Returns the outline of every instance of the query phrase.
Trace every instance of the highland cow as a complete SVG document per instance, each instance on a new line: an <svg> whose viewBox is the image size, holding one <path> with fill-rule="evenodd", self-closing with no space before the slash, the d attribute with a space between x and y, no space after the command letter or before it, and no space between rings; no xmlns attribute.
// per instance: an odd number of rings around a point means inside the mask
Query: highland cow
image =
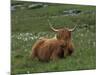
<svg viewBox="0 0 100 75"><path fill-rule="evenodd" d="M76 29L76 25L73 29L71 29L64 27L66 28L57 29L53 28L50 23L49 21L49 23L51 28L55 33L56 31L56 33L55 37L48 39L50 38L47 38L43 37L38 40L37 41L33 46L32 49L32 55L31 53L32 58L36 58L35 57L39 59L40 61L44 61L55 60L59 58L62 58L72 54L74 50L72 41L71 36L71 32L75 30Z"/></svg>

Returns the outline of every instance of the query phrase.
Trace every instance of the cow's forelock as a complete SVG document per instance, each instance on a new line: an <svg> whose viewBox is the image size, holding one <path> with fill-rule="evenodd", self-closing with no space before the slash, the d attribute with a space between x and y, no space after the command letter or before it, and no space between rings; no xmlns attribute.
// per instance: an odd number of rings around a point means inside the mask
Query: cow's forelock
<svg viewBox="0 0 100 75"><path fill-rule="evenodd" d="M71 38L71 32L66 29L59 29L58 33L57 31L57 36L56 34L57 39L64 40L70 40Z"/></svg>

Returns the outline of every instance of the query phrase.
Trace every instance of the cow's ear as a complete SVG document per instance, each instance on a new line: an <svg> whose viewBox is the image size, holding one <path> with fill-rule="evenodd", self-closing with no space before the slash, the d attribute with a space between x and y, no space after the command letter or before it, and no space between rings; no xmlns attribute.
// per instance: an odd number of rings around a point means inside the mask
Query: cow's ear
<svg viewBox="0 0 100 75"><path fill-rule="evenodd" d="M61 39L61 35L58 33L57 32L56 37L59 41Z"/></svg>

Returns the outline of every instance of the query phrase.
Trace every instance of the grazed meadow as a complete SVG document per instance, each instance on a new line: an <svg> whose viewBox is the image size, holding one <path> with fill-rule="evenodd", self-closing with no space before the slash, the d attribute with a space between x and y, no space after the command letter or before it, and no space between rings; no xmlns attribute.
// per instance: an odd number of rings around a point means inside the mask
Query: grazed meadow
<svg viewBox="0 0 100 75"><path fill-rule="evenodd" d="M47 72L64 71L69 71L82 70L95 69L96 67L96 21L95 17L96 13L96 6L87 6L79 5L61 4L56 4L42 3L42 4L47 6L45 7L28 9L27 6L35 3L29 2L24 2L12 1L12 4L10 5L14 5L18 3L22 4L27 8L19 9L21 8L16 8L16 10L12 11L11 12L11 33L12 31L11 38L11 74L19 74L43 72ZM67 27L72 28L77 24L79 25L77 29L72 34L72 39L75 46L75 51L72 56L70 56L66 58L57 60L58 61L51 61L47 63L38 61L39 60L31 60L30 55L32 47L32 46L36 40L40 37L44 36L49 37L53 37L55 33L50 28L47 19L49 19L55 28ZM81 12L77 14L68 14L68 12L65 15L64 11L69 11L74 10L78 10ZM37 2L36 4L38 4Z"/></svg>

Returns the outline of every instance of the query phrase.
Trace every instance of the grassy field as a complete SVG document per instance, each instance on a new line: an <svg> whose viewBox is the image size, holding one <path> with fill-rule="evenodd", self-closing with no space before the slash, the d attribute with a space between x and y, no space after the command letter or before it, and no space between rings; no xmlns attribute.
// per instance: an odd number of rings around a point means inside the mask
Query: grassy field
<svg viewBox="0 0 100 75"><path fill-rule="evenodd" d="M11 30L12 34L11 35L11 73L12 75L17 74L33 73L42 72L48 72L63 71L67 71L82 70L95 69L96 67L96 22L95 16L96 14L96 7L94 6L90 6L72 5L66 5L60 4L62 5L56 4L46 4L49 6L33 9L26 9L28 8L22 9L18 8L14 11L11 12ZM31 60L30 57L29 58L31 52L32 46L37 39L42 36L44 36L53 37L55 33L51 30L48 24L47 19L50 19L51 23L53 24L55 28L65 27L65 26L70 28L74 27L74 25L78 24L79 26L76 31L73 32L72 35L73 42L75 46L75 51L72 56L62 59L60 59L56 61L51 61L47 63L42 62L35 60ZM81 11L81 13L76 15L67 15L67 16L63 14L63 11L68 10L74 10L72 9L76 9ZM27 5L32 4L32 3L21 2L22 3L27 7ZM20 2L18 2L12 2L12 6L13 5Z"/></svg>

